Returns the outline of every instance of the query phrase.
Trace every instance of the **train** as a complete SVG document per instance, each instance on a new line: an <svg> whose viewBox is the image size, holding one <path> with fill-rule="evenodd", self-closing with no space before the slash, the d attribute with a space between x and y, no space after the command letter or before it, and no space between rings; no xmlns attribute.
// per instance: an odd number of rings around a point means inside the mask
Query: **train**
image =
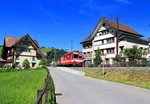
<svg viewBox="0 0 150 104"><path fill-rule="evenodd" d="M57 63L58 66L83 66L84 64L84 56L83 52L75 51L67 53L62 56L61 57L59 61Z"/></svg>

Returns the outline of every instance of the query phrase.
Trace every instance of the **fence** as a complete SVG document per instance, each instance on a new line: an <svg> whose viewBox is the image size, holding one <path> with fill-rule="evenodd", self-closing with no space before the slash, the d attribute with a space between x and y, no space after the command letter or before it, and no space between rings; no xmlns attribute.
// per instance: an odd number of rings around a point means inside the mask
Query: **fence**
<svg viewBox="0 0 150 104"><path fill-rule="evenodd" d="M45 80L45 84L42 90L37 90L37 99L36 99L34 104L56 104L56 100L55 91L54 84L51 76L47 68L47 78Z"/></svg>
<svg viewBox="0 0 150 104"><path fill-rule="evenodd" d="M111 66L122 67L146 67L150 66L150 62L148 61L131 61L127 62L118 62Z"/></svg>

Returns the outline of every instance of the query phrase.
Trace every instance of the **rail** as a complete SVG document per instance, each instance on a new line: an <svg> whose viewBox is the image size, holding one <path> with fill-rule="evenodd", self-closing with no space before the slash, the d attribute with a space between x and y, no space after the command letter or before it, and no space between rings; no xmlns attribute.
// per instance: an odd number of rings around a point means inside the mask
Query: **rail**
<svg viewBox="0 0 150 104"><path fill-rule="evenodd" d="M56 98L54 84L51 76L47 68L47 78L45 80L45 84L42 90L37 90L37 97L34 103L35 104L43 104L42 102L44 101L44 104L52 104L56 104Z"/></svg>

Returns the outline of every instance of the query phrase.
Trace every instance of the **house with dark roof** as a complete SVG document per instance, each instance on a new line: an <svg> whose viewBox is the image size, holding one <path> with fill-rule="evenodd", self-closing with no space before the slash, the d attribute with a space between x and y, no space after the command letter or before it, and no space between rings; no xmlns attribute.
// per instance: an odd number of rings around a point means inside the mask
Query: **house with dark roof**
<svg viewBox="0 0 150 104"><path fill-rule="evenodd" d="M101 18L90 35L83 41L81 43L83 47L83 51L85 56L85 62L93 62L93 60L95 56L95 52L99 49L101 50L102 54L101 56L103 61L107 64L114 64L114 60L115 58L118 54L122 56L123 58L123 53L124 49L128 48L132 48L135 45L139 47L140 48L144 49L148 49L148 41L147 41L141 38L144 36L134 30L128 26L124 24L122 24L115 22L109 20L105 18Z"/></svg>
<svg viewBox="0 0 150 104"><path fill-rule="evenodd" d="M4 43L2 57L6 62L8 64L16 63L18 65L22 66L23 61L26 59L30 62L30 67L31 67L35 68L39 66L40 59L44 56L43 55L42 51L41 51L37 40L34 40L27 34L20 38L10 37L5 36L7 37L4 38Z"/></svg>

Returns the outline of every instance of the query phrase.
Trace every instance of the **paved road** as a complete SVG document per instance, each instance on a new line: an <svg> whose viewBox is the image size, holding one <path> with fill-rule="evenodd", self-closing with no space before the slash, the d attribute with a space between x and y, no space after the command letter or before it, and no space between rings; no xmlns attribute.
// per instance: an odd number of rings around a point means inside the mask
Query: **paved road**
<svg viewBox="0 0 150 104"><path fill-rule="evenodd" d="M95 79L78 75L64 71L61 70L57 68L49 68L55 84L56 88L56 92L60 92L64 95L57 97L57 99L58 103L61 104L150 104L150 90L148 90L140 88L112 82Z"/></svg>

